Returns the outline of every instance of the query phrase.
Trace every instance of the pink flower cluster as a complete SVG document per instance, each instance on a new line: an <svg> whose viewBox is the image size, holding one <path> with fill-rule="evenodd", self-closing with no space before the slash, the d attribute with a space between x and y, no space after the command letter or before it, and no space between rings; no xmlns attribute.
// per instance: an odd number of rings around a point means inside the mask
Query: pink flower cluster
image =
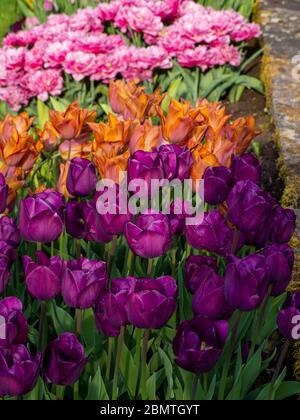
<svg viewBox="0 0 300 420"><path fill-rule="evenodd" d="M167 69L172 67L175 58L182 67L198 66L204 71L209 68L228 63L237 67L240 62L240 53L235 43L249 40L260 35L260 30L257 25L246 21L241 15L233 11L216 11L210 8L206 8L190 0L115 0L109 3L100 3L95 9L91 8L80 9L72 16L60 14L50 15L45 24L40 24L33 18L27 21L27 29L7 36L0 51L0 99L7 101L12 109L17 110L23 105L27 104L30 98L37 97L44 101L51 95L60 95L64 87L63 72L68 73L78 82L86 77L106 83L118 76L128 79L137 78L141 80L150 80L156 68ZM110 26L109 34L103 31ZM140 40L137 47L137 36Z"/></svg>

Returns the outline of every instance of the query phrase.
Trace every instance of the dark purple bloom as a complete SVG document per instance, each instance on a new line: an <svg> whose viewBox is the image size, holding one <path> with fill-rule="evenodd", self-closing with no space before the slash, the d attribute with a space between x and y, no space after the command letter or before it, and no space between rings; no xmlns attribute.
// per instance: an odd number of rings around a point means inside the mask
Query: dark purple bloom
<svg viewBox="0 0 300 420"><path fill-rule="evenodd" d="M5 256L0 256L0 294L4 293L10 278L10 260Z"/></svg>
<svg viewBox="0 0 300 420"><path fill-rule="evenodd" d="M138 328L155 329L162 328L168 321L170 319L176 308L178 291L175 278L168 276L164 276L156 279L147 278L141 279L136 279L134 285L131 289L128 298L127 309L129 322Z"/></svg>
<svg viewBox="0 0 300 420"><path fill-rule="evenodd" d="M11 263L15 260L16 252L16 250L9 245L4 241L0 240L0 258L3 257L7 257Z"/></svg>
<svg viewBox="0 0 300 420"><path fill-rule="evenodd" d="M269 282L273 285L272 292L272 296L278 296L285 292L288 285L291 279L294 262L294 254L292 249L289 245L285 244L281 245L277 244L273 244L268 246L263 250L263 254L266 260L266 265L268 277Z"/></svg>
<svg viewBox="0 0 300 420"><path fill-rule="evenodd" d="M5 177L0 172L0 213L4 212L7 206L6 204L8 195L8 190L9 192L8 186L5 181Z"/></svg>
<svg viewBox="0 0 300 420"><path fill-rule="evenodd" d="M261 181L262 169L260 164L257 158L251 153L248 153L240 156L232 155L231 170L235 184L240 181L247 180L251 181L260 186Z"/></svg>
<svg viewBox="0 0 300 420"><path fill-rule="evenodd" d="M128 324L127 313L127 307L128 293L130 289L134 284L136 278L130 277L127 278L117 278L112 280L111 286L110 290L106 290L101 292L97 300L95 308L95 314L96 324L99 331L106 336L112 337L120 335L120 328Z"/></svg>
<svg viewBox="0 0 300 420"><path fill-rule="evenodd" d="M205 171L203 176L204 184L204 200L208 203L214 205L222 203L226 200L232 183L232 178L231 171L225 167L220 166L218 167L208 167Z"/></svg>
<svg viewBox="0 0 300 420"><path fill-rule="evenodd" d="M149 210L146 214L142 214L137 217L136 221L127 223L125 230L125 236L129 246L136 255L146 258L153 258L161 256L167 252L171 245L173 236L176 230L177 224L177 220L170 221L166 215L160 213L156 213Z"/></svg>
<svg viewBox="0 0 300 420"><path fill-rule="evenodd" d="M227 198L228 210L228 219L242 232L247 233L255 231L260 226L268 223L272 215L273 202L270 198L269 195L262 191L256 184L251 181L239 181L234 187Z"/></svg>
<svg viewBox="0 0 300 420"><path fill-rule="evenodd" d="M192 305L195 315L207 316L209 318L214 320L229 319L234 311L226 301L224 293L224 278L221 277L214 273L213 275L203 281L202 281L193 298Z"/></svg>
<svg viewBox="0 0 300 420"><path fill-rule="evenodd" d="M230 229L224 216L217 210L214 210L204 214L204 219L202 223L198 225L186 225L186 237L188 242L193 248L200 249L204 249L222 255L230 254L234 236L234 230ZM242 247L243 235L239 235L239 239L238 248Z"/></svg>
<svg viewBox="0 0 300 420"><path fill-rule="evenodd" d="M217 273L217 265L216 261L213 257L201 256L189 256L186 262L185 267L185 282L186 286L190 293L195 294L201 284Z"/></svg>
<svg viewBox="0 0 300 420"><path fill-rule="evenodd" d="M300 292L296 293L292 293L287 299L283 307L278 315L277 320L278 327L282 335L288 339L297 339L297 337L293 335L294 330L298 335L300 332L299 324L300 320Z"/></svg>
<svg viewBox="0 0 300 420"><path fill-rule="evenodd" d="M296 216L294 211L290 209L285 209L280 206L277 206L274 212L271 233L271 241L279 243L285 243L289 242L293 235L295 230L296 224Z"/></svg>
<svg viewBox="0 0 300 420"><path fill-rule="evenodd" d="M159 155L163 169L164 174L164 178L170 181L174 179L178 179L182 181L189 178L191 167L193 163L193 159L192 155L190 151L187 147L182 147L178 145L174 144L169 144L159 147Z"/></svg>
<svg viewBox="0 0 300 420"><path fill-rule="evenodd" d="M224 320L218 321L214 321L207 318L198 316L191 320L182 322L178 329L173 342L173 348L175 356L175 360L178 365L184 369L193 372L197 374L209 372L215 365L219 359L223 350L228 334L229 327L228 322Z"/></svg>
<svg viewBox="0 0 300 420"><path fill-rule="evenodd" d="M62 276L63 262L60 257L56 256L49 259L44 252L38 251L36 254L37 258L37 262L35 262L28 256L23 256L23 261L27 291L36 299L47 301L52 299L59 295L61 291L61 280Z"/></svg>
<svg viewBox="0 0 300 420"><path fill-rule="evenodd" d="M19 245L20 239L20 232L16 224L16 220L8 217L9 216L4 216L0 218L0 240L5 242L12 247L15 248Z"/></svg>
<svg viewBox="0 0 300 420"><path fill-rule="evenodd" d="M40 372L41 358L41 354L39 353L34 357L30 354L28 350L24 345L20 344L21 345L15 345L9 348L0 347L0 397L8 396L13 397L24 395L31 391L34 387L37 381Z"/></svg>
<svg viewBox="0 0 300 420"><path fill-rule="evenodd" d="M92 201L86 201L83 207L83 214L84 220L86 227L88 233L85 239L89 241L92 241L104 243L110 243L113 239L113 235L109 234L106 230L106 226L103 219L103 216L98 213L96 207L95 203Z"/></svg>
<svg viewBox="0 0 300 420"><path fill-rule="evenodd" d="M127 167L128 175L128 182L137 179L141 179L147 182L148 192L150 195L151 189L151 180L164 178L164 173L160 159L159 152L155 149L151 152L139 151L135 152L132 156L128 161L128 169Z"/></svg>
<svg viewBox="0 0 300 420"><path fill-rule="evenodd" d="M228 303L234 308L243 311L250 311L256 308L261 304L267 293L269 284L267 274L265 257L262 255L254 254L241 259L232 256L227 266L225 277L225 297Z"/></svg>
<svg viewBox="0 0 300 420"><path fill-rule="evenodd" d="M53 241L58 239L63 230L64 224L63 212L65 204L63 195L52 190L46 190L46 191L39 193L21 200L20 213L20 228L21 234L25 240L29 241L45 243Z"/></svg>
<svg viewBox="0 0 300 420"><path fill-rule="evenodd" d="M71 161L67 176L66 185L68 191L71 195L76 196L87 196L95 190L98 179L97 180L96 169L94 163L87 159L83 158L75 158L71 160Z"/></svg>
<svg viewBox="0 0 300 420"><path fill-rule="evenodd" d="M0 317L2 317L3 324L0 324L0 347L8 347L14 344L25 344L27 340L28 334L28 326L27 321L22 311L23 309L22 302L18 298L14 297L8 297L0 301Z"/></svg>
<svg viewBox="0 0 300 420"><path fill-rule="evenodd" d="M75 238L80 239L86 239L89 233L88 230L87 225L84 219L85 215L85 211L86 203L85 201L69 201L66 206L65 218L66 230L68 234Z"/></svg>
<svg viewBox="0 0 300 420"><path fill-rule="evenodd" d="M272 219L271 217L269 221L264 221L256 227L255 231L245 234L245 242L247 245L254 246L259 249L264 247L265 245L269 243L272 224Z"/></svg>
<svg viewBox="0 0 300 420"><path fill-rule="evenodd" d="M189 218L196 217L192 215L194 214L193 210L189 201L182 201L181 199L177 198L171 203L170 208L170 213L168 216L169 220L172 225L178 224L177 225L175 232L177 234L182 234L185 230L186 223L186 219Z"/></svg>
<svg viewBox="0 0 300 420"><path fill-rule="evenodd" d="M99 261L89 260L85 258L81 258L77 260L66 261L64 265L62 280L62 294L65 302L68 306L83 309L91 308L94 305L101 290L105 288L108 280L105 262Z"/></svg>
<svg viewBox="0 0 300 420"><path fill-rule="evenodd" d="M84 348L75 335L71 333L64 333L47 345L45 352L43 363L43 372L46 381L59 385L74 385L81 375L88 360L84 353Z"/></svg>

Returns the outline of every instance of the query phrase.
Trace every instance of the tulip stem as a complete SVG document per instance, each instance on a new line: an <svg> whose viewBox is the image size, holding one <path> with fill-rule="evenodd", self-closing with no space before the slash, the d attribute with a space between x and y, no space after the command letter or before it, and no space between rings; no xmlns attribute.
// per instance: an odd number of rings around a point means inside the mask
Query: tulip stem
<svg viewBox="0 0 300 420"><path fill-rule="evenodd" d="M142 400L146 400L147 398L146 386L147 374L147 356L148 348L149 334L149 330L145 330L144 334L143 345L142 359L141 374L141 394Z"/></svg>
<svg viewBox="0 0 300 420"><path fill-rule="evenodd" d="M117 247L118 236L116 234L113 238L113 239L112 243L109 258L108 271L109 275L111 272L114 260Z"/></svg>
<svg viewBox="0 0 300 420"><path fill-rule="evenodd" d="M38 347L40 351L42 351L44 346L44 336L45 326L47 307L47 303L43 301L41 301L40 308L40 315L39 330L39 334Z"/></svg>
<svg viewBox="0 0 300 420"><path fill-rule="evenodd" d="M148 259L147 275L147 277L151 277L153 275L154 269L154 259L152 258L150 259Z"/></svg>
<svg viewBox="0 0 300 420"><path fill-rule="evenodd" d="M280 356L276 365L273 376L271 381L270 388L269 396L269 400L271 400L273 388L274 385L282 367L284 361L287 355L290 345L290 340L286 340L285 344L283 346L281 351Z"/></svg>
<svg viewBox="0 0 300 420"><path fill-rule="evenodd" d="M56 400L63 400L64 394L64 386L60 385L56 385Z"/></svg>
<svg viewBox="0 0 300 420"><path fill-rule="evenodd" d="M115 367L113 380L112 399L113 400L117 400L118 392L118 384L119 370L121 357L123 349L124 339L125 327L121 327L121 329L120 334L118 338L117 353Z"/></svg>
<svg viewBox="0 0 300 420"><path fill-rule="evenodd" d="M81 255L81 245L80 240L77 239L76 242L76 258L79 259L80 259Z"/></svg>
<svg viewBox="0 0 300 420"><path fill-rule="evenodd" d="M270 285L268 292L265 297L262 304L258 314L256 324L255 322L254 332L248 357L248 361L250 360L253 355L255 351L255 349L258 339L259 333L261 330L262 323L263 323L266 312L268 300L271 294L272 290L272 285Z"/></svg>
<svg viewBox="0 0 300 420"><path fill-rule="evenodd" d="M127 275L130 275L135 273L131 273L133 265L134 257L134 256L133 252L129 249L127 261Z"/></svg>
<svg viewBox="0 0 300 420"><path fill-rule="evenodd" d="M76 325L76 333L80 338L82 328L83 312L83 310L81 309L76 309L75 315Z"/></svg>
<svg viewBox="0 0 300 420"><path fill-rule="evenodd" d="M60 258L63 259L63 243L64 237L63 233L61 233L59 241L60 251Z"/></svg>
<svg viewBox="0 0 300 420"><path fill-rule="evenodd" d="M237 317L232 331L229 343L225 357L220 385L219 389L218 400L224 400L225 393L226 389L227 377L229 372L231 359L237 339L239 326L241 318L241 313L239 310L237 313Z"/></svg>
<svg viewBox="0 0 300 420"><path fill-rule="evenodd" d="M191 395L191 401L196 400L197 391L199 379L199 375L195 374L194 377L192 384Z"/></svg>
<svg viewBox="0 0 300 420"><path fill-rule="evenodd" d="M114 338L110 337L108 339L108 355L106 371L106 378L107 382L109 382L111 367L112 354L113 344L113 339Z"/></svg>

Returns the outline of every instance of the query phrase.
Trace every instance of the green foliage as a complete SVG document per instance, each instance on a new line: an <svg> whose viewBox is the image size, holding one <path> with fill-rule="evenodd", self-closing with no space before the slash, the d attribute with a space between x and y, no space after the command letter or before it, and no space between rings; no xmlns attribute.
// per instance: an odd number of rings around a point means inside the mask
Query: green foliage
<svg viewBox="0 0 300 420"><path fill-rule="evenodd" d="M16 22L20 17L20 12L18 9L17 0L0 0L0 41L2 40L3 36L7 33L8 33L10 26Z"/></svg>
<svg viewBox="0 0 300 420"><path fill-rule="evenodd" d="M247 18L250 18L252 14L254 5L255 4L255 0L195 0L199 3L205 6L213 7L213 8L218 10L223 9L233 9L237 11Z"/></svg>

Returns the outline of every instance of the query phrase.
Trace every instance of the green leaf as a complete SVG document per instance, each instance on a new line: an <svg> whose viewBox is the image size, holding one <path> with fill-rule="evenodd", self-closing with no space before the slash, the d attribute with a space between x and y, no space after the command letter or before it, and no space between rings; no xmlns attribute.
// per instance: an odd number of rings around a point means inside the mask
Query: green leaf
<svg viewBox="0 0 300 420"><path fill-rule="evenodd" d="M83 315L82 328L81 334L87 347L93 347L95 344L95 336L97 333L94 314L92 309L87 309L83 311Z"/></svg>
<svg viewBox="0 0 300 420"><path fill-rule="evenodd" d="M43 129L46 122L49 121L49 109L45 104L45 103L38 99L37 102L38 121L38 125L40 129Z"/></svg>
<svg viewBox="0 0 300 420"><path fill-rule="evenodd" d="M136 365L131 354L131 353L125 344L124 343L120 363L120 368L121 374L123 378L124 383L132 399L133 397L134 399L136 392L138 379L139 367L141 366L136 366Z"/></svg>
<svg viewBox="0 0 300 420"><path fill-rule="evenodd" d="M75 323L73 319L70 314L61 308L57 306L55 302L51 302L51 310L50 308L51 315L56 333L59 335L65 332L74 332L75 328Z"/></svg>
<svg viewBox="0 0 300 420"><path fill-rule="evenodd" d="M53 107L55 111L61 112L65 112L65 111L67 107L64 103L54 98L55 97L50 97L50 100Z"/></svg>
<svg viewBox="0 0 300 420"><path fill-rule="evenodd" d="M210 401L211 400L212 400L216 389L216 385L217 381L216 380L217 378L215 374L211 382L205 399Z"/></svg>
<svg viewBox="0 0 300 420"><path fill-rule="evenodd" d="M245 396L254 384L257 378L261 372L262 360L261 354L263 349L264 343L263 343L246 365L243 369L241 376L242 378L242 396Z"/></svg>
<svg viewBox="0 0 300 420"><path fill-rule="evenodd" d="M86 398L86 400L98 400L96 401L103 400L109 400L109 397L106 390L104 382L102 378L100 367L98 367L97 371L93 379L90 378L88 388L88 394Z"/></svg>
<svg viewBox="0 0 300 420"><path fill-rule="evenodd" d="M275 394L275 400L283 400L292 396L300 394L300 382L287 381L286 382L282 382L279 386Z"/></svg>
<svg viewBox="0 0 300 420"><path fill-rule="evenodd" d="M111 108L110 105L104 103L100 103L101 108L102 108L106 115L114 113L113 112Z"/></svg>
<svg viewBox="0 0 300 420"><path fill-rule="evenodd" d="M157 374L156 372L148 378L146 382L147 393L148 395L149 400L156 400L156 384Z"/></svg>
<svg viewBox="0 0 300 420"><path fill-rule="evenodd" d="M166 395L166 399L174 398L174 394L173 369L172 364L168 356L164 351L163 349L159 348L158 348L162 361L164 365L165 372L168 384L167 394Z"/></svg>

